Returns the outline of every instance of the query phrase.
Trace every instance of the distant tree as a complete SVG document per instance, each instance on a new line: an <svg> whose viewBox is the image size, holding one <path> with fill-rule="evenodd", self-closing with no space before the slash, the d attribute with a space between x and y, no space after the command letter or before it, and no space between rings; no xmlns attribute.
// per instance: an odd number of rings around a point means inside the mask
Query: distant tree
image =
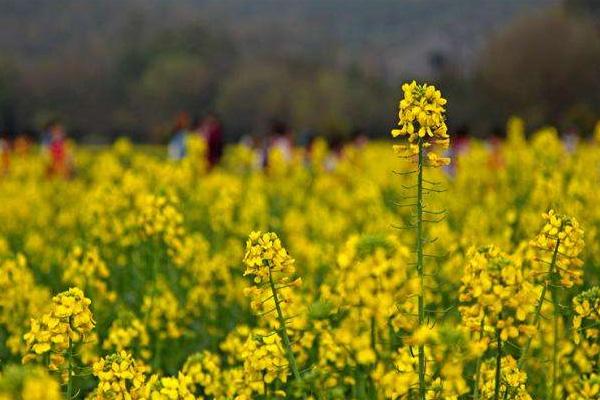
<svg viewBox="0 0 600 400"><path fill-rule="evenodd" d="M211 89L212 82L209 67L205 61L194 55L187 55L180 54L160 57L147 66L139 80L134 85L130 94L133 108L144 120L148 127L153 139L163 139L167 130L163 124L168 123L177 112L184 110L199 112L206 108L212 94Z"/></svg>
<svg viewBox="0 0 600 400"><path fill-rule="evenodd" d="M342 136L357 128L367 128L371 132L380 133L387 130L392 124L386 114L393 115L393 108L388 109L388 105L393 105L395 101L389 86L379 81L366 78L357 73L325 67L321 65L308 65L302 62L265 60L246 62L237 66L221 85L216 102L216 109L224 118L230 131L236 136L246 133L250 130L264 129L266 122L274 118L285 121L297 130L309 129L325 136Z"/></svg>
<svg viewBox="0 0 600 400"><path fill-rule="evenodd" d="M197 24L193 24L172 29L146 34L135 29L130 42L123 44L116 62L114 92L120 92L121 99L126 101L115 118L115 123L125 130L143 130L154 140L164 140L168 130L168 124L176 112L185 111L198 116L213 107L220 83L237 61L237 53L228 36L217 32L209 32Z"/></svg>
<svg viewBox="0 0 600 400"><path fill-rule="evenodd" d="M565 0L564 3L566 11L572 13L582 16L593 17L600 23L600 2L597 0Z"/></svg>
<svg viewBox="0 0 600 400"><path fill-rule="evenodd" d="M0 133L5 130L11 131L15 129L15 124L17 109L17 92L16 83L18 72L13 63L6 59L0 59Z"/></svg>
<svg viewBox="0 0 600 400"><path fill-rule="evenodd" d="M552 12L528 16L520 19L506 30L492 39L481 55L477 69L479 88L487 94L489 110L501 119L513 113L522 115L534 124L553 123L561 125L579 124L582 129L590 130L600 110L600 34L587 19L575 18L557 10Z"/></svg>
<svg viewBox="0 0 600 400"><path fill-rule="evenodd" d="M216 110L224 119L227 123L227 127L236 135L250 134L252 129L263 129L267 121L274 118L285 121L289 121L291 114L291 108L292 99L295 94L295 79L285 65L272 62L265 62L250 61L240 63L222 83L215 102Z"/></svg>
<svg viewBox="0 0 600 400"><path fill-rule="evenodd" d="M294 97L293 108L294 121L296 125L309 127L322 134L331 135L344 135L359 127L368 128L373 131L378 129L382 126L373 121L386 121L385 112L390 111L393 116L393 110L387 110L382 104L386 104L382 98L389 98L388 104L394 104L388 88L376 82L370 81L359 75L330 69L323 69L316 72L315 76L305 81L297 87L297 93Z"/></svg>

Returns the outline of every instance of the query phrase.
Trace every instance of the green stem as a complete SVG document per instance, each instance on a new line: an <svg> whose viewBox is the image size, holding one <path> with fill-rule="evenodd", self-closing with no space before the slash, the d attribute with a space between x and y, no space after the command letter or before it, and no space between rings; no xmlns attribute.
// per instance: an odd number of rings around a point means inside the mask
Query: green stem
<svg viewBox="0 0 600 400"><path fill-rule="evenodd" d="M362 369L363 368L357 368L356 371L356 377L357 395L357 399L367 399L366 388L365 374Z"/></svg>
<svg viewBox="0 0 600 400"><path fill-rule="evenodd" d="M159 336L158 335L155 339L154 355L153 360L152 367L155 371L159 368L161 361L161 354L162 344L161 340Z"/></svg>
<svg viewBox="0 0 600 400"><path fill-rule="evenodd" d="M494 399L499 400L500 396L501 376L501 366L502 348L502 344L501 339L500 330L497 329L497 352L496 361L495 382Z"/></svg>
<svg viewBox="0 0 600 400"><path fill-rule="evenodd" d="M377 331L376 330L376 321L374 316L372 316L370 322L370 343L371 347L377 358L379 357L376 344Z"/></svg>
<svg viewBox="0 0 600 400"><path fill-rule="evenodd" d="M277 318L279 323L279 332L282 339L284 343L286 354L294 376L298 382L302 387L302 378L300 374L296 360L292 350L291 343L287 331L286 325L285 318L281 309L280 304L278 293L273 279L270 266L269 267L269 282L274 301L277 314ZM303 392L303 398L306 398L305 394Z"/></svg>
<svg viewBox="0 0 600 400"><path fill-rule="evenodd" d="M482 356L478 356L476 364L475 385L474 390L474 394L473 396L474 400L478 400L479 398L479 384L481 372L481 366ZM482 340L484 331L484 325L485 317L483 317L481 322L480 331L480 341Z"/></svg>
<svg viewBox="0 0 600 400"><path fill-rule="evenodd" d="M551 292L554 312L553 313L553 356L552 371L551 394L551 398L552 400L556 399L556 387L558 376L558 338L559 306L557 286L557 275L558 273L555 268L552 274L551 283Z"/></svg>
<svg viewBox="0 0 600 400"><path fill-rule="evenodd" d="M263 389L265 397L266 398L268 398L268 385L265 379L266 373L267 372L263 372Z"/></svg>
<svg viewBox="0 0 600 400"><path fill-rule="evenodd" d="M73 394L73 361L72 342L70 338L69 337L68 356L68 370L67 393L67 400L71 400L73 397L72 392Z"/></svg>
<svg viewBox="0 0 600 400"><path fill-rule="evenodd" d="M541 311L545 298L548 286L548 280L546 280L536 306L533 323L536 328L538 328L541 317ZM553 279L552 277L554 273L556 263L558 255L558 251L560 243L560 239L557 240L553 253L552 258L548 272L548 275ZM533 338L529 337L519 359L518 366L519 369L522 369L530 347Z"/></svg>
<svg viewBox="0 0 600 400"><path fill-rule="evenodd" d="M416 220L416 229L417 241L416 246L417 260L417 270L419 277L418 312L418 322L419 328L425 323L424 300L425 295L424 278L424 267L423 244L423 139L419 137L418 146L418 164L417 187ZM426 394L426 385L425 381L426 369L424 344L419 344L418 351L419 399L425 400Z"/></svg>
<svg viewBox="0 0 600 400"><path fill-rule="evenodd" d="M150 256L151 260L151 280L150 301L148 307L145 312L144 319L144 325L147 326L149 325L150 317L152 310L154 306L155 298L158 291L158 286L157 286L159 263L160 261L157 253L158 247L155 242L152 238L150 247L148 246L149 250L148 252ZM160 362L160 358L158 354L158 345L159 335L156 331L156 345L154 351L153 363L152 368L157 369Z"/></svg>
<svg viewBox="0 0 600 400"><path fill-rule="evenodd" d="M478 400L479 398L479 384L481 372L481 357L478 357L476 364L475 384L474 391L473 400Z"/></svg>

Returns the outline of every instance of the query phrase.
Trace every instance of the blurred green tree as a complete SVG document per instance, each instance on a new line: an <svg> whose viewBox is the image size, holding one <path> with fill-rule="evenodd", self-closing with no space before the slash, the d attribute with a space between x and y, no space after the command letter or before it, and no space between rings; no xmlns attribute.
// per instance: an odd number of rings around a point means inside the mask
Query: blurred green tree
<svg viewBox="0 0 600 400"><path fill-rule="evenodd" d="M477 69L478 88L486 92L488 104L486 108L502 118L510 114L520 114L534 125L549 123L564 127L571 127L575 125L589 133L600 110L600 33L588 19L574 17L558 10L547 13L535 14L518 20L509 28L492 39L481 55Z"/></svg>
<svg viewBox="0 0 600 400"><path fill-rule="evenodd" d="M0 133L4 130L13 130L15 125L17 105L17 88L18 72L12 60L0 58Z"/></svg>

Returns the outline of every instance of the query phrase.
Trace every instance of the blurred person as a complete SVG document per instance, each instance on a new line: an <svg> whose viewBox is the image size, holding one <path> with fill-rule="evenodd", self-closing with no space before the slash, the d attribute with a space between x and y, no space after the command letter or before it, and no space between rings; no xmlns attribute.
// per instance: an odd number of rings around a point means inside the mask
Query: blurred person
<svg viewBox="0 0 600 400"><path fill-rule="evenodd" d="M455 174L460 161L460 156L468 152L470 144L470 130L467 125L463 125L457 128L450 143L450 147L448 151L449 155L453 161L453 162L446 166L445 170L452 175Z"/></svg>
<svg viewBox="0 0 600 400"><path fill-rule="evenodd" d="M296 143L297 146L303 147L308 151L309 151L311 146L313 145L316 138L317 137L316 132L311 129L303 129L298 135Z"/></svg>
<svg viewBox="0 0 600 400"><path fill-rule="evenodd" d="M7 174L10 166L10 157L11 147L8 132L5 131L0 134L0 174L2 175Z"/></svg>
<svg viewBox="0 0 600 400"><path fill-rule="evenodd" d="M207 159L210 167L214 167L220 161L223 151L224 143L223 130L222 125L218 117L213 113L209 113L202 121L199 132L206 142L207 146Z"/></svg>
<svg viewBox="0 0 600 400"><path fill-rule="evenodd" d="M268 164L268 160L270 141L270 136L268 132L264 132L259 134L255 135L255 147L256 151L259 155L259 163L261 168L265 168Z"/></svg>
<svg viewBox="0 0 600 400"><path fill-rule="evenodd" d="M277 120L272 120L267 142L267 154L264 161L268 158L268 154L274 151L279 151L283 157L285 161L291 161L293 154L293 133L283 121Z"/></svg>
<svg viewBox="0 0 600 400"><path fill-rule="evenodd" d="M576 149L580 139L580 135L576 127L571 127L565 130L563 137L563 141L566 149L568 153L574 153Z"/></svg>
<svg viewBox="0 0 600 400"><path fill-rule="evenodd" d="M329 147L327 139L321 136L317 136L314 132L308 139L304 152L304 165L313 171L318 171L326 169L327 160L330 156Z"/></svg>
<svg viewBox="0 0 600 400"><path fill-rule="evenodd" d="M245 134L240 137L238 143L239 145L245 147L253 153L256 160L256 165L260 167L261 166L263 149L263 141L261 136L256 134Z"/></svg>
<svg viewBox="0 0 600 400"><path fill-rule="evenodd" d="M339 134L333 134L329 139L329 151L327 157L325 161L325 166L326 170L331 171L335 169L344 156L344 152L345 142L344 137ZM354 145L351 141L348 145Z"/></svg>
<svg viewBox="0 0 600 400"><path fill-rule="evenodd" d="M186 143L189 131L191 120L189 114L185 112L180 112L177 116L175 120L174 126L171 132L171 139L168 145L168 155L171 160L179 160L186 156Z"/></svg>
<svg viewBox="0 0 600 400"><path fill-rule="evenodd" d="M490 156L488 162L491 169L496 170L501 168L504 164L504 160L502 154L502 146L506 133L504 129L499 127L495 127L486 142L486 146L490 152Z"/></svg>
<svg viewBox="0 0 600 400"><path fill-rule="evenodd" d="M454 136L450 142L450 147L448 150L448 156L456 161L452 162L446 166L446 170L454 174L458 165L460 161L460 157L468 152L471 144L471 137L470 130L469 126L465 125L460 125L454 134Z"/></svg>
<svg viewBox="0 0 600 400"><path fill-rule="evenodd" d="M304 161L306 165L310 164L315 152L315 147L317 147L319 138L314 132L310 131L305 131L300 135L301 139L299 145L305 148L304 154L306 159Z"/></svg>
<svg viewBox="0 0 600 400"><path fill-rule="evenodd" d="M369 141L369 137L368 136L364 130L359 128L360 129L356 129L351 133L350 138L351 141L350 144L359 149L365 148Z"/></svg>
<svg viewBox="0 0 600 400"><path fill-rule="evenodd" d="M466 125L462 125L457 129L451 142L451 156L453 159L460 155L467 153L470 143L470 128Z"/></svg>
<svg viewBox="0 0 600 400"><path fill-rule="evenodd" d="M59 121L53 121L47 130L47 132L50 136L49 142L46 145L50 159L47 171L49 176L70 177L72 173L72 159L67 145L65 128Z"/></svg>
<svg viewBox="0 0 600 400"><path fill-rule="evenodd" d="M259 169L263 167L263 159L264 147L263 143L265 138L255 134L251 135L247 134L241 137L239 141L239 145L246 147L250 151L252 155L252 159L251 164L253 169Z"/></svg>
<svg viewBox="0 0 600 400"><path fill-rule="evenodd" d="M20 132L14 140L13 146L13 150L16 156L24 156L28 155L31 151L32 145L33 145L32 140L32 135L30 131L25 130Z"/></svg>
<svg viewBox="0 0 600 400"><path fill-rule="evenodd" d="M40 149L44 152L49 151L53 136L53 130L61 129L59 120L51 119L53 120L48 121L44 127L41 133L40 144Z"/></svg>
<svg viewBox="0 0 600 400"><path fill-rule="evenodd" d="M254 149L259 147L258 142L258 138L254 135L245 134L241 136L239 140L239 144L246 147Z"/></svg>

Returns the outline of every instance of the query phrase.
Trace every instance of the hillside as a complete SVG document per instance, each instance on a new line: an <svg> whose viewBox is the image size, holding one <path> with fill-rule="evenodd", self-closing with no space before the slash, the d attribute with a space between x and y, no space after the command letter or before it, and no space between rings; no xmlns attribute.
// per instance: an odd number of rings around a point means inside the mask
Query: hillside
<svg viewBox="0 0 600 400"><path fill-rule="evenodd" d="M380 76L395 78L402 74L428 74L428 56L434 52L452 53L458 65L468 67L474 54L488 35L504 25L517 14L543 9L556 4L557 0L407 0L398 1L378 0L369 1L345 0L269 0L255 1L233 0L181 0L176 2L165 0L80 1L74 0L56 0L51 2L36 0L2 0L0 4L0 53L15 58L25 65L34 66L63 54L77 52L82 59L91 56L99 59L133 35L142 35L163 29L170 29L191 23L199 23L211 30L224 31L232 36L235 42L244 53L252 57L266 57L274 53L285 57L317 58L333 64L346 66L358 64L368 72Z"/></svg>

